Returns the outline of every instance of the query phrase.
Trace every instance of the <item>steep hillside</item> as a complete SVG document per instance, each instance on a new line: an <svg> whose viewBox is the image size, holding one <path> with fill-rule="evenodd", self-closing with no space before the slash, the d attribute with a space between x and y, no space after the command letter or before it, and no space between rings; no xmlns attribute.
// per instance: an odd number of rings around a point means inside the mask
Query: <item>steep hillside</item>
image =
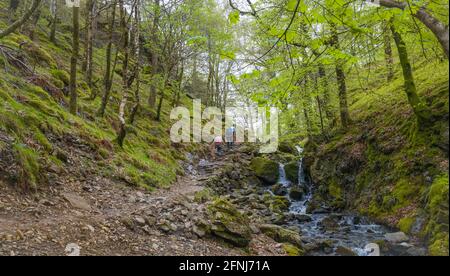
<svg viewBox="0 0 450 276"><path fill-rule="evenodd" d="M412 235L427 240L429 245L429 254L434 255L448 255L448 203L448 151L449 139L448 114L449 110L448 95L448 62L423 63L415 65L415 76L419 93L432 108L434 124L423 130L417 128L416 120L406 99L403 89L403 82L400 76L389 84L374 82L367 85L373 89L364 92L359 89L352 91L350 109L353 123L347 131L337 131L328 141L318 137L314 142L307 143L307 162L318 191L315 195L315 203L323 202L337 209L351 208Z"/></svg>
<svg viewBox="0 0 450 276"><path fill-rule="evenodd" d="M68 112L68 90L71 44L70 24L62 21L57 36L56 46L48 40L48 30L45 16L41 16L39 24L35 31L34 40L29 39L27 27L23 28L22 34L13 33L0 41L0 179L26 190L38 190L54 183L53 176L58 175L61 170L72 170L76 159L82 159L80 169L84 174L99 175L122 180L126 183L148 189L167 186L176 180L176 175L182 173L178 160L184 158L183 150L171 147L168 132L171 101L165 100L163 107L163 116L161 122L153 120L155 111L148 108L146 104L150 88L147 83L150 75L144 75L140 90L142 103L134 125L129 124L128 135L123 148L119 147L115 141L118 125L118 106L122 94L120 70L116 70L110 102L104 117L97 116L101 101L105 63L105 34L100 25L94 50L94 84L92 91L83 80L83 73L80 65L78 73L79 112L75 117ZM5 28L7 20L6 2L0 3L0 27ZM131 98L127 107L129 111L134 103ZM166 100L170 98L171 91L166 91ZM186 102L187 97L183 96L182 102Z"/></svg>

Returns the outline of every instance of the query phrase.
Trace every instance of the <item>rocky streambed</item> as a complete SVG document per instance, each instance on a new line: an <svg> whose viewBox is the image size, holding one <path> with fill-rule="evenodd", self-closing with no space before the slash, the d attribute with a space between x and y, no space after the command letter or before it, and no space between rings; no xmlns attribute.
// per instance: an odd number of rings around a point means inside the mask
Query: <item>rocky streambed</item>
<svg viewBox="0 0 450 276"><path fill-rule="evenodd" d="M230 242L238 246L245 246L251 239L252 233L263 233L281 244L289 255L342 255L349 256L404 255L426 255L426 250L405 234L375 223L367 218L344 211L338 212L329 207L324 203L313 202L314 185L310 180L299 158L286 164L274 161L269 157L255 157L255 153L244 148L225 157L222 168L214 168L214 176L208 178L206 182L206 189L198 193L197 197L205 201L210 201L209 214L213 213L202 226L202 231ZM207 161L199 166L200 170L208 167Z"/></svg>

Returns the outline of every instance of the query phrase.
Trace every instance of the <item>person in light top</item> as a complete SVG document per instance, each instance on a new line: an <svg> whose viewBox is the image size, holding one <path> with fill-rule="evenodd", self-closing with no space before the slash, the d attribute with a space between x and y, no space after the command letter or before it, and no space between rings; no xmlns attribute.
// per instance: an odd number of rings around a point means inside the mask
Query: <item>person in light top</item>
<svg viewBox="0 0 450 276"><path fill-rule="evenodd" d="M210 148L211 150L211 154L214 159L216 158L216 154L220 154L222 149L223 141L223 139L221 135L219 135L214 138Z"/></svg>

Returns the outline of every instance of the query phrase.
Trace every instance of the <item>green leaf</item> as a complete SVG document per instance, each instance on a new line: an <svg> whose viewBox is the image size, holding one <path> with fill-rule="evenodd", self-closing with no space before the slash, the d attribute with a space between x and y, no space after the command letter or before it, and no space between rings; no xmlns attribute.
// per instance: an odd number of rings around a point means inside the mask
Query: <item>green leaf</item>
<svg viewBox="0 0 450 276"><path fill-rule="evenodd" d="M237 24L240 20L240 15L239 11L232 11L229 15L229 21L231 25L233 25Z"/></svg>

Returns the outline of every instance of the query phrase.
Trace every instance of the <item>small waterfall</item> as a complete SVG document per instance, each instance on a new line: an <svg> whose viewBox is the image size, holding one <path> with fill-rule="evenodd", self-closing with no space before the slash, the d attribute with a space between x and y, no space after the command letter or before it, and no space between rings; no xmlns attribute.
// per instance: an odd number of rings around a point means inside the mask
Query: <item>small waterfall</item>
<svg viewBox="0 0 450 276"><path fill-rule="evenodd" d="M308 206L307 206L312 197L311 188L303 166L303 157L299 160L298 179L298 183L297 183L300 187L304 189L305 193L305 194L302 199L298 201L292 202L291 209L290 211L293 213L300 214L306 214L306 210ZM296 146L297 150L301 156L302 152L303 154L303 148L299 147L301 146Z"/></svg>
<svg viewBox="0 0 450 276"><path fill-rule="evenodd" d="M281 186L288 187L292 184L287 178L285 170L285 165L280 163L279 166L279 183L283 185Z"/></svg>

